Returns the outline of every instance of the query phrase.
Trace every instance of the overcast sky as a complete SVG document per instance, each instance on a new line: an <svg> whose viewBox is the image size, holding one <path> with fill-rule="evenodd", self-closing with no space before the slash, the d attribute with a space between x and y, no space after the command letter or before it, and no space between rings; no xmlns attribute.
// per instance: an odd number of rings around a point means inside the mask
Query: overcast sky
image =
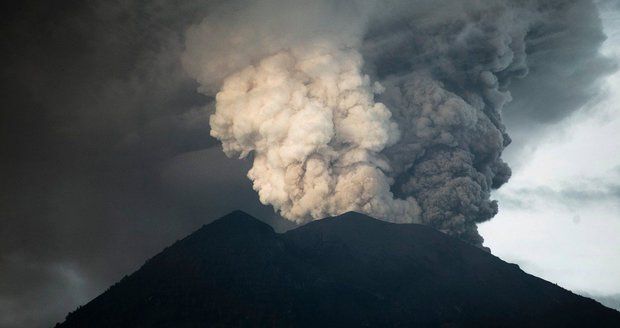
<svg viewBox="0 0 620 328"><path fill-rule="evenodd" d="M509 162L513 163L513 176L508 184L498 190L494 195L500 202L500 213L492 220L481 225L481 232L493 253L507 261L518 263L524 270L577 292L583 291L596 295L620 296L620 73L616 72L604 80L604 94L586 104L571 116L549 127L542 138L528 143L519 153L511 153L509 147L507 157ZM616 10L605 10L602 14L604 29L608 37L600 51L620 61L620 13Z"/></svg>
<svg viewBox="0 0 620 328"><path fill-rule="evenodd" d="M246 176L251 161L226 158L218 141L209 135L209 116L213 111L213 97L196 91L199 85L181 65L187 27L198 24L223 1L91 1L29 1L2 5L1 39L2 118L0 153L0 327L48 327L52 322L62 321L66 313L87 302L169 244L234 209L242 209L282 231L296 226L261 203ZM556 0L549 3L575 2L584 5L555 28L568 28L570 33L560 33L530 52L530 75L512 85L514 101L504 109L504 122L513 140L503 157L513 168L513 178L492 196L499 200L499 215L479 228L487 246L505 261L518 263L524 270L575 291L605 296L620 294L620 73L614 73L620 57L620 30L619 5L613 0L601 4L604 31L608 37L602 48L598 12L590 7L590 0ZM380 37L367 53L381 59L383 47ZM398 70L400 65L385 65L385 71ZM421 10L432 10L435 1ZM448 5L463 1L444 0ZM386 62L400 59L387 56Z"/></svg>

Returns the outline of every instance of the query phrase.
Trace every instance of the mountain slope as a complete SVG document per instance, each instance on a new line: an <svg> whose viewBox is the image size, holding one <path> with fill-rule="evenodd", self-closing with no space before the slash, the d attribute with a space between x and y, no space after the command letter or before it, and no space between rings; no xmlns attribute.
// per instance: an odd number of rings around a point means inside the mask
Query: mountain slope
<svg viewBox="0 0 620 328"><path fill-rule="evenodd" d="M142 268L72 314L59 327L133 327L332 326L529 327L620 327L620 313L602 306L594 301L571 293L557 286L523 272L515 265L506 263L494 256L425 226L391 224L356 213L347 213L338 217L319 220L283 234L277 234L267 225L238 210L202 228L168 248L147 262Z"/></svg>

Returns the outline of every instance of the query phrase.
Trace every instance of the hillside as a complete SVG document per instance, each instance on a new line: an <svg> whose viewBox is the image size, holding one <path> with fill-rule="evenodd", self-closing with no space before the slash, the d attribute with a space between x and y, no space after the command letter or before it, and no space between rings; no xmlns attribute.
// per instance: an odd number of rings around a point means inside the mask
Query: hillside
<svg viewBox="0 0 620 328"><path fill-rule="evenodd" d="M620 313L522 271L516 265L507 263L492 255L428 227L414 224L400 225L384 222L353 212L313 222L283 234L276 234L272 228L245 213L237 211L207 225L153 257L143 267L67 317L59 327L155 327L304 326L358 326L487 327L620 327Z"/></svg>

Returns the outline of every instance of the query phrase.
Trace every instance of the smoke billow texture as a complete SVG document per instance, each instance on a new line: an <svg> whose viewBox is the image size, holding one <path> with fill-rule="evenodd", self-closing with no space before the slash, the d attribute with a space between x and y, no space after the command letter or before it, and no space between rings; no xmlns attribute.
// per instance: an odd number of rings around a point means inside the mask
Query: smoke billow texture
<svg viewBox="0 0 620 328"><path fill-rule="evenodd" d="M248 174L263 203L272 205L282 216L299 223L355 210L389 221L427 224L479 246L483 243L475 224L491 219L498 211L497 202L490 199L490 192L507 181L512 173L500 154L511 141L501 120L502 107L512 100L510 90L511 81L528 78L528 50L565 37L567 23L578 11L593 12L594 5L587 1L472 1L325 1L307 3L292 1L268 1L249 6L234 3L221 7L187 32L183 63L187 71L201 84L200 91L216 97L215 111L210 119L211 135L220 140L227 155L251 159L254 163ZM244 22L260 22L257 26Z"/></svg>

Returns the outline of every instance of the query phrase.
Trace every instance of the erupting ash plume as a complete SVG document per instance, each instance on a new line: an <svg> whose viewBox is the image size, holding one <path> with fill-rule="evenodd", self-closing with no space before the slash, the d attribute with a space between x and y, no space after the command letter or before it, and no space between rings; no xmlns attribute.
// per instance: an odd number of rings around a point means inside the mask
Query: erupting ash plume
<svg viewBox="0 0 620 328"><path fill-rule="evenodd" d="M254 167L247 173L263 203L272 205L282 216L300 223L353 210L389 221L427 224L479 246L483 243L475 225L497 214L497 203L489 198L491 189L500 187L510 176L510 169L501 159L502 150L511 142L500 119L502 107L511 100L510 80L528 76L527 49L547 41L563 31L564 21L572 18L574 12L593 5L586 1L380 1L320 1L309 3L282 0L261 2L251 6L236 3L225 5L188 31L183 62L186 69L201 85L200 92L215 96L215 111L211 118L211 135L220 140L227 155L251 159ZM262 22L256 27L244 22Z"/></svg>
<svg viewBox="0 0 620 328"><path fill-rule="evenodd" d="M216 98L218 111L211 117L212 135L221 140L226 154L244 157L254 151L254 164L248 175L253 181L263 203L272 204L285 217L301 222L310 218L320 218L347 210L359 210L391 220L406 220L419 216L420 211L415 199L397 200L390 191L389 164L380 153L399 140L399 129L385 105L374 101L374 94L380 86L371 84L369 78L361 73L362 57L354 50L340 50L330 45L317 43L309 47L295 48L277 53L227 78Z"/></svg>

